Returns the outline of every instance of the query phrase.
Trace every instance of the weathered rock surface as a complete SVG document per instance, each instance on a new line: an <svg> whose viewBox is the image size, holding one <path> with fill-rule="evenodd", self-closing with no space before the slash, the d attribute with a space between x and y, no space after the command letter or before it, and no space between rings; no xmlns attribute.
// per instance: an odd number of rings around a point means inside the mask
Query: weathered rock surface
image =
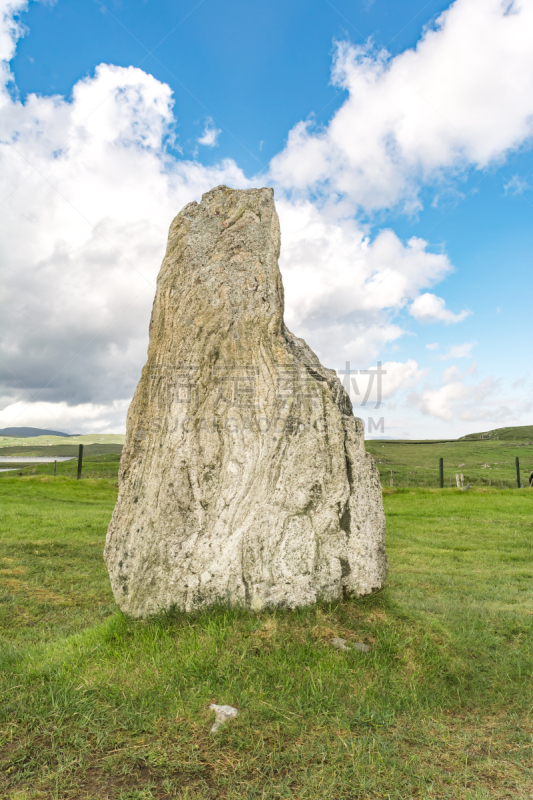
<svg viewBox="0 0 533 800"><path fill-rule="evenodd" d="M241 604L255 609L277 605L293 607L346 595L364 595L382 586L388 566L384 548L385 525L379 476L371 456L364 451L362 422L353 416L350 401L334 371L324 368L305 342L289 333L283 322L283 288L278 266L280 231L271 188L236 191L221 185L204 195L201 203L189 203L171 223L166 255L159 274L151 322L148 359L130 407L119 478L119 496L108 531L105 556L115 597L123 612L139 618L173 606L187 611L215 603Z"/></svg>

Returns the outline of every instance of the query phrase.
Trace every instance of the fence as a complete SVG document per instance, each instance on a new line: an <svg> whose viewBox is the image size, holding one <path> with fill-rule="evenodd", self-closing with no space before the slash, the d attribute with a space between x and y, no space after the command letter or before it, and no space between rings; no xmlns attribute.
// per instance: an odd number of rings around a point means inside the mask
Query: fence
<svg viewBox="0 0 533 800"><path fill-rule="evenodd" d="M483 487L494 487L499 489L528 488L530 475L533 471L533 464L521 465L518 457L514 462L502 462L492 466L486 465L468 465L453 466L441 458L434 467L423 466L411 467L400 465L377 463L382 486L392 486L397 487L456 488L465 489L476 486Z"/></svg>

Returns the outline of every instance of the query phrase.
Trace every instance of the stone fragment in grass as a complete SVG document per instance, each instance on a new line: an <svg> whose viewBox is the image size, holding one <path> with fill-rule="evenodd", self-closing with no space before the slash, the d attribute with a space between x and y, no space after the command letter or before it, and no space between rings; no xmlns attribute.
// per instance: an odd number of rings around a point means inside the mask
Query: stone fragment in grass
<svg viewBox="0 0 533 800"><path fill-rule="evenodd" d="M329 641L332 645L341 650L348 651L352 649L353 648L348 647L345 639L337 637L334 638Z"/></svg>
<svg viewBox="0 0 533 800"><path fill-rule="evenodd" d="M362 642L358 642L354 643L353 648L348 646L345 639L337 637L330 640L331 644L341 650L348 651L355 650L361 652L366 653L370 651L370 647Z"/></svg>
<svg viewBox="0 0 533 800"><path fill-rule="evenodd" d="M240 712L234 707L227 705L210 704L209 709L215 712L215 722L211 728L211 732L214 733L218 731L220 727L226 723L230 719L237 717Z"/></svg>

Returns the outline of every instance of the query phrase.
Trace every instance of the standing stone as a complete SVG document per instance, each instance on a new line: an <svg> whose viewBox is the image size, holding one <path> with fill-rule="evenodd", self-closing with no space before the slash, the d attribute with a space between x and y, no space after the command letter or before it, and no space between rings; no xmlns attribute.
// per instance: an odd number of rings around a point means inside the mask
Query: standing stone
<svg viewBox="0 0 533 800"><path fill-rule="evenodd" d="M351 402L334 371L323 367L306 343L289 332L283 321L284 297L279 267L280 233L272 189L233 190L221 185L185 207L171 223L166 254L158 278L150 328L148 358L129 410L119 477L119 495L107 535L105 557L116 601L125 613L138 618L174 607L187 611L218 603L261 609L267 606L294 607L351 595L365 595L382 586L386 577L385 524L379 475L371 456L365 452L362 422L353 416Z"/></svg>

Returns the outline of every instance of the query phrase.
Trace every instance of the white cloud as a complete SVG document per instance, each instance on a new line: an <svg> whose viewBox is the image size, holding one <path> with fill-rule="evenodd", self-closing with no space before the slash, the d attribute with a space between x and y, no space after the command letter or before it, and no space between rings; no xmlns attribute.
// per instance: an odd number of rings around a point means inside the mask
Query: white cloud
<svg viewBox="0 0 533 800"><path fill-rule="evenodd" d="M517 175L513 175L507 183L504 184L504 188L505 194L522 194L526 190L530 188L528 181L524 179Z"/></svg>
<svg viewBox="0 0 533 800"><path fill-rule="evenodd" d="M445 308L445 300L431 293L424 293L417 297L410 307L409 312L418 322L427 323L443 322L446 324L457 323L462 321L472 313L470 310L463 310L456 314Z"/></svg>
<svg viewBox="0 0 533 800"><path fill-rule="evenodd" d="M8 85L12 82L13 77L9 68L9 64L15 52L17 40L27 32L27 28L18 20L18 15L27 8L27 0L0 0L0 105L2 105L9 96L7 89Z"/></svg>
<svg viewBox="0 0 533 800"><path fill-rule="evenodd" d="M55 403L43 402L27 403L19 401L10 404L0 411L0 428L11 427L15 423L17 427L26 426L57 430L64 430L69 433L119 433L125 431L125 419L130 400L118 400L108 404L85 403L76 405L69 405L64 402Z"/></svg>
<svg viewBox="0 0 533 800"><path fill-rule="evenodd" d="M388 361L381 364L381 387L378 389L378 381L375 373L373 376L362 374L360 370L354 370L354 365L349 361L350 375L346 374L345 365L338 375L353 404L355 414L361 416L377 407L381 407L381 402L389 401L400 392L414 386L427 374L427 370L419 369L417 362L409 358L407 362L396 362ZM376 363L369 367L376 372Z"/></svg>
<svg viewBox="0 0 533 800"><path fill-rule="evenodd" d="M220 182L241 188L251 184L232 160L211 167L174 158L167 146L174 141L175 121L171 88L141 70L103 64L73 87L71 99L30 95L23 104L7 91L15 39L25 31L12 18L26 3L0 1L0 55L2 62L0 93L0 134L11 145L0 143L0 204L0 239L6 284L2 360L7 366L2 425L28 424L84 430L118 431L145 357L150 306L170 220L183 206ZM388 228L370 237L367 228L353 217L356 205L368 211L400 202L415 210L419 183L472 164L481 168L529 136L533 106L533 54L529 45L532 12L529 4L513 15L503 16L497 0L457 0L414 49L393 58L344 43L338 45L333 79L348 89L348 99L326 127L320 130L309 121L295 127L283 152L271 164L282 228L281 267L286 291L287 324L313 347L328 366L341 367L347 359L358 369L372 366L381 351L406 334L394 316L405 309L421 321L460 322L469 312L449 312L443 299L426 292L453 270L447 255L430 252L428 241L414 238L404 242ZM446 388L464 382L450 371L447 384L416 397L423 412L442 419L469 396ZM412 360L385 363L384 397L389 399L420 382L426 373ZM198 143L213 148L220 132L209 118Z"/></svg>
<svg viewBox="0 0 533 800"><path fill-rule="evenodd" d="M277 201L282 233L281 266L285 290L287 324L293 331L307 340L325 362L337 367L347 359L363 367L376 357L380 349L402 336L404 332L392 319L393 315L407 306L423 288L438 282L451 271L452 267L446 255L427 252L427 242L413 237L405 244L389 229L382 230L374 239L370 239L362 226L352 219L339 219L332 209L320 209L309 201L293 202L282 199Z"/></svg>
<svg viewBox="0 0 533 800"><path fill-rule="evenodd" d="M416 47L391 58L386 51L375 52L371 44L356 46L346 42L338 42L333 72L333 83L349 92L346 101L325 127L319 127L312 118L297 124L290 133L285 149L272 160L272 175L280 185L297 193L324 191L345 198L368 211L402 202L411 211L419 207L418 191L421 183L438 180L444 173L472 166L482 169L528 139L533 131L533 50L531 43L533 2L512 3L513 14L501 0L456 0L438 19L434 28L427 29Z"/></svg>
<svg viewBox="0 0 533 800"><path fill-rule="evenodd" d="M445 421L456 419L467 420L479 417L483 411L480 405L489 400L499 387L499 383L490 376L477 385L467 385L461 381L454 381L446 384L438 389L424 391L419 400L419 407L423 414L431 415ZM489 415L494 416L492 407Z"/></svg>
<svg viewBox="0 0 533 800"><path fill-rule="evenodd" d="M444 385L451 383L458 379L460 376L460 371L456 365L453 365L443 371L441 375L441 383Z"/></svg>
<svg viewBox="0 0 533 800"><path fill-rule="evenodd" d="M398 393L419 383L422 378L427 375L428 369L419 369L417 362L412 359L408 359L407 362L393 362L389 361L382 364L382 368L386 371L386 376L383 377L383 396L384 400L390 399Z"/></svg>
<svg viewBox="0 0 533 800"><path fill-rule="evenodd" d="M443 385L472 376L478 375L477 362L473 362L462 371L455 364L443 370L441 377L441 384Z"/></svg>
<svg viewBox="0 0 533 800"><path fill-rule="evenodd" d="M218 143L218 137L221 132L221 129L217 129L214 124L212 118L207 118L202 136L197 139L198 143L205 146L212 147L216 146Z"/></svg>
<svg viewBox="0 0 533 800"><path fill-rule="evenodd" d="M445 422L455 429L455 435L460 436L475 430L481 430L505 424L530 424L533 403L529 400L530 392L524 391L522 396L516 394L512 386L490 375L477 383L473 381L477 373L476 365L472 364L462 372L454 365L444 370L441 376L441 385L437 388L427 388L420 392L413 392L409 397L410 406L416 405L423 414Z"/></svg>
<svg viewBox="0 0 533 800"><path fill-rule="evenodd" d="M242 188L249 183L230 159L210 168L193 161L176 161L167 150L175 123L171 88L141 70L100 64L93 75L74 85L71 99L29 95L24 104L4 92L0 114L0 247L2 251L4 292L3 335L0 358L5 366L3 377L6 424L16 424L20 401L32 402L35 415L41 414L36 399L56 406L69 424L63 403L81 408L96 428L123 413L119 401L131 397L145 358L150 310L169 225L174 215L186 204L221 182ZM100 424L89 412L90 403L98 410ZM0 48L10 56L5 37L0 37Z"/></svg>
<svg viewBox="0 0 533 800"><path fill-rule="evenodd" d="M439 349L439 344L437 343L430 343L425 345L426 349L433 351Z"/></svg>
<svg viewBox="0 0 533 800"><path fill-rule="evenodd" d="M451 346L447 349L446 353L440 356L440 360L448 360L454 358L467 358L471 356L471 351L473 346L475 346L478 342L469 342L461 344Z"/></svg>

